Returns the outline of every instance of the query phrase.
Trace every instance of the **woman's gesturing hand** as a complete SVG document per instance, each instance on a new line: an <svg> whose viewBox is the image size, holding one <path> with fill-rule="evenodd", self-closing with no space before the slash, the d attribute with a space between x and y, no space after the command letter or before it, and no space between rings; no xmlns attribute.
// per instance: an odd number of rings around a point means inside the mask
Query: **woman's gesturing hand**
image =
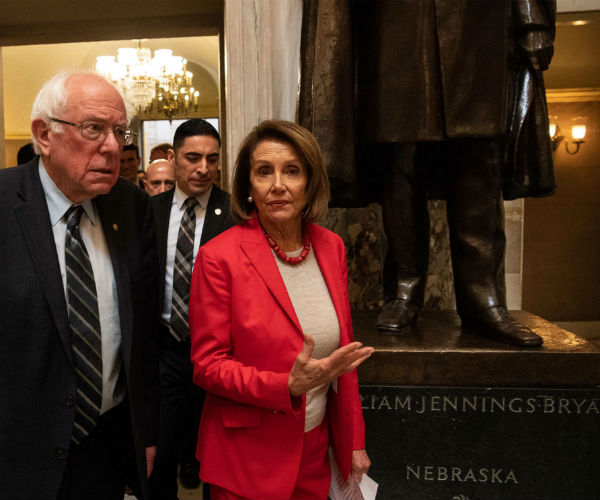
<svg viewBox="0 0 600 500"><path fill-rule="evenodd" d="M302 351L298 355L292 367L288 380L289 393L293 396L299 396L314 388L331 381L341 375L352 371L371 355L375 349L368 347L363 347L360 342L353 342L334 351L330 356L320 359L311 358L315 346L313 337L305 335Z"/></svg>

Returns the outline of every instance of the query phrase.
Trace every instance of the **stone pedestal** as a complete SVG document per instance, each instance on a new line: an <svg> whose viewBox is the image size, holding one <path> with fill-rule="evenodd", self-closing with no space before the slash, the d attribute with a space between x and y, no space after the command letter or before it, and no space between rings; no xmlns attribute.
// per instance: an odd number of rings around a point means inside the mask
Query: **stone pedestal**
<svg viewBox="0 0 600 500"><path fill-rule="evenodd" d="M405 336L393 336L379 333L374 326L376 312L358 312L354 314L355 338L377 350L359 369L360 390L367 431L367 449L373 464L370 474L380 485L378 498L411 499L529 499L600 498L600 350L592 344L536 316L520 311L512 313L545 339L542 347L525 349L502 344L473 333L461 331L458 316L451 311L429 311L422 316L417 329Z"/></svg>

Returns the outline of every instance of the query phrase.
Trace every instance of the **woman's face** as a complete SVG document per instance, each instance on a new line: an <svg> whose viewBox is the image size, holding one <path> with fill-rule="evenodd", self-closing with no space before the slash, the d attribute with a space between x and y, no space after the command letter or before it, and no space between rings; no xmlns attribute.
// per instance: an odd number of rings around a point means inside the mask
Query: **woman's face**
<svg viewBox="0 0 600 500"><path fill-rule="evenodd" d="M253 199L260 219L263 225L275 224L279 226L292 222L300 222L302 217L301 213L306 204L306 190L308 178L306 167L299 157L295 149L288 143L269 139L260 142L252 154L250 174L250 193Z"/></svg>

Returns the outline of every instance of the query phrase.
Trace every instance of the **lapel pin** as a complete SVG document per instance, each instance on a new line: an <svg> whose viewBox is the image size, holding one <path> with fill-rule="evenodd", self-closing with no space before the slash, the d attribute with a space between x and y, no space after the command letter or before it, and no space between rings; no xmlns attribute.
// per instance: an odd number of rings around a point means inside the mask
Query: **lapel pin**
<svg viewBox="0 0 600 500"><path fill-rule="evenodd" d="M216 215L220 215L221 213L221 209L217 208L216 208L214 212Z"/></svg>
<svg viewBox="0 0 600 500"><path fill-rule="evenodd" d="M112 227L114 231L118 231L118 226L115 222L112 226Z"/></svg>

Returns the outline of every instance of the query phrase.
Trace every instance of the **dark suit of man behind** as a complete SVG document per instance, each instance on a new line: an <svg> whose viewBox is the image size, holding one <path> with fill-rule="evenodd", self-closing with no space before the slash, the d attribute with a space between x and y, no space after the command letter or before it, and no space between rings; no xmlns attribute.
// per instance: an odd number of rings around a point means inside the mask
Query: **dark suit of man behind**
<svg viewBox="0 0 600 500"><path fill-rule="evenodd" d="M29 163L0 172L0 269L0 401L0 499L122 499L126 482L141 496L147 497L147 461L151 468L158 417L158 377L156 347L157 316L151 313L157 305L156 254L152 218L148 197L134 185L118 178L120 150L126 138L127 117L121 96L107 81L90 74L61 74L45 85L34 105L32 131L42 155ZM112 273L99 272L91 256L101 318L102 368L112 367L113 372L102 376L102 410L89 434L75 444L74 422L80 409L76 371L78 364L70 325L69 296L65 288L64 251L61 258L55 229L66 222L56 206L82 205L80 229L85 242L88 228L96 226L93 244L85 243L89 255L101 254ZM52 85L66 89L64 106L48 104ZM106 287L113 289L114 309L102 309ZM108 339L103 319L108 316L115 326ZM105 357L105 343L113 348L110 356ZM56 120L72 121L76 127ZM95 245L99 237L104 243Z"/></svg>
<svg viewBox="0 0 600 500"><path fill-rule="evenodd" d="M160 337L161 419L156 465L151 480L151 497L162 500L172 500L177 498L177 463L182 460L182 482L188 484L198 480L198 465L194 458L198 426L205 392L193 383L190 350L189 328L187 322L187 305L192 264L199 247L215 236L234 225L229 213L229 195L213 185L219 166L220 137L217 131L205 120L193 119L182 123L175 132L173 149L169 151L169 160L173 165L176 184L174 189L152 197L151 202L154 212L160 267L162 298L162 331ZM186 278L186 297L181 297L186 304L185 311L177 311L185 317L185 323L174 324L172 309L175 300L174 282L177 278L180 230L188 198L195 199L194 218L193 253L190 257L190 276Z"/></svg>

